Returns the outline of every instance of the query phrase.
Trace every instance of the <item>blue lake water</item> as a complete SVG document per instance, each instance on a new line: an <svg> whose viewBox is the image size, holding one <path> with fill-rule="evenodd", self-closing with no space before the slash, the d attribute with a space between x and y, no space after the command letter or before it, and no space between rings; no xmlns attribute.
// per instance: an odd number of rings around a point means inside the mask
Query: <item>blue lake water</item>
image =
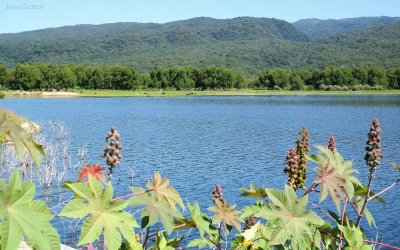
<svg viewBox="0 0 400 250"><path fill-rule="evenodd" d="M155 169L169 178L185 200L192 202L198 199L204 209L212 205L211 192L215 184L221 184L228 203L237 203L239 208L251 203L252 199L240 197L239 189L253 183L258 186L282 188L286 182L286 176L283 172L284 160L287 150L294 145L298 132L302 125L308 128L312 145L326 144L330 135L335 135L338 150L348 159L354 160L354 167L360 171L359 177L363 182L367 181L368 168L363 161L365 144L371 120L375 117L380 120L383 132L382 147L385 156L373 184L373 191L381 190L399 177L390 163L394 161L400 163L400 96L245 96L241 97L190 97L168 98L87 98L43 99L39 98L13 99L2 99L0 102L3 107L36 121L62 120L70 131L72 152L76 152L79 146L85 145L88 149L88 158L91 163L104 162L100 155L105 144L104 138L110 127L115 126L122 135L123 155L122 166L115 171L119 182L116 189L117 195L126 193L131 182L127 168L134 168L136 172L135 185L144 185ZM366 227L369 238L375 238L377 232L379 239L388 244L400 245L398 222L398 215L400 211L399 186L382 196L388 201L387 205L371 203L369 207L377 222L378 229ZM314 165L309 165L307 184L315 178Z"/></svg>

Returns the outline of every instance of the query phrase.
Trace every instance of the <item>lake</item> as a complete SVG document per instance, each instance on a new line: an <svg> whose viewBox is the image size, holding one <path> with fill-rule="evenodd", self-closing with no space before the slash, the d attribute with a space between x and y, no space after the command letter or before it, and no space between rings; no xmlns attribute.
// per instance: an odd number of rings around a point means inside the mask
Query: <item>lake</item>
<svg viewBox="0 0 400 250"><path fill-rule="evenodd" d="M128 169L135 169L134 185L143 185L154 170L158 170L169 178L185 200L192 202L198 200L204 209L212 205L211 194L214 184L222 184L225 197L229 203L237 203L239 208L251 203L253 199L240 197L239 189L252 183L264 187L283 188L287 178L283 171L285 155L288 149L294 146L297 134L302 125L306 126L310 133L311 145L326 144L331 134L335 136L338 150L348 159L354 160L354 167L360 171L358 178L366 183L368 170L363 161L365 144L371 120L375 117L380 120L382 129L383 164L378 167L377 174L373 184L373 190L378 191L390 184L400 176L389 163L395 161L400 164L400 96L263 96L151 98L80 98L44 99L40 98L4 99L0 101L2 106L35 121L62 120L70 132L71 152L75 154L80 146L85 146L88 150L88 160L92 163L101 162L105 167L104 160L99 157L105 144L104 138L110 127L115 126L122 136L121 142L124 146L122 166L116 170L118 181L117 195L126 193L131 182ZM377 231L379 240L392 245L400 245L398 229L398 215L400 211L399 186L382 196L388 201L387 205L371 203L369 207L375 218L379 229L369 228L365 225L369 238L375 238ZM315 165L309 164L307 183L311 183L315 176L313 170ZM70 180L75 180L75 173L71 173ZM317 151L312 147L312 154Z"/></svg>

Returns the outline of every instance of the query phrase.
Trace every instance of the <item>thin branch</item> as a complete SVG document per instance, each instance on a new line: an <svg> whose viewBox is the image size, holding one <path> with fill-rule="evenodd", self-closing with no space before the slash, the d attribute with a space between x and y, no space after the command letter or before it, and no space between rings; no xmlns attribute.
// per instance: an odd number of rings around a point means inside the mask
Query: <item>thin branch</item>
<svg viewBox="0 0 400 250"><path fill-rule="evenodd" d="M365 211L369 198L371 186L374 172L374 170L372 170L369 175L368 179L367 192L363 205L359 214L356 221L355 225L357 228L360 224L360 223Z"/></svg>
<svg viewBox="0 0 400 250"><path fill-rule="evenodd" d="M341 226L343 226L344 222L345 212L347 205L348 200L347 197L344 203L341 217ZM343 233L343 232L341 229L340 231L339 245L338 249L340 250L342 245Z"/></svg>
<svg viewBox="0 0 400 250"><path fill-rule="evenodd" d="M364 242L369 243L375 245L377 245L392 249L399 250L400 250L400 247L393 246L383 243L375 241L365 239Z"/></svg>
<svg viewBox="0 0 400 250"><path fill-rule="evenodd" d="M309 201L307 201L308 205L309 203L310 205L324 213L325 215L331 219L336 223L336 221L329 213L319 206Z"/></svg>
<svg viewBox="0 0 400 250"><path fill-rule="evenodd" d="M394 246L379 242L371 240L366 239L362 240L366 243L369 243L375 245L383 246L391 249L400 250L400 247L398 247ZM321 235L322 234L328 235L337 239L338 239L338 236L332 234L327 232L320 231Z"/></svg>
<svg viewBox="0 0 400 250"><path fill-rule="evenodd" d="M380 195L384 193L392 188L397 184L400 182L400 179L397 180L397 181L393 183L389 186L376 194L368 198L368 201L372 200L376 198Z"/></svg>
<svg viewBox="0 0 400 250"><path fill-rule="evenodd" d="M129 198L142 194L147 193L151 191L153 191L153 189L148 189L150 190L140 191L142 192L133 193L119 197L112 199L112 203L113 202L120 200Z"/></svg>
<svg viewBox="0 0 400 250"><path fill-rule="evenodd" d="M358 209L355 204L351 201L349 196L346 190L346 189L343 188L344 193L345 192L347 199L354 210L357 214L359 217L360 213Z"/></svg>
<svg viewBox="0 0 400 250"><path fill-rule="evenodd" d="M150 227L147 227L145 234L145 236L142 244L142 248L145 249L146 249L148 240L149 240L150 236Z"/></svg>
<svg viewBox="0 0 400 250"><path fill-rule="evenodd" d="M303 197L316 190L315 188L320 184L317 184L313 183L306 191L302 196Z"/></svg>

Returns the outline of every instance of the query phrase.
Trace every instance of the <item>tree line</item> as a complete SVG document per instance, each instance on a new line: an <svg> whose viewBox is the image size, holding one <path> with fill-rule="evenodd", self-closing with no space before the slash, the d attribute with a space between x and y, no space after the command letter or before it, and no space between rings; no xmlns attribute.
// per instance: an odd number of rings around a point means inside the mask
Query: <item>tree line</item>
<svg viewBox="0 0 400 250"><path fill-rule="evenodd" d="M84 89L101 89L130 90L143 89L210 90L243 89L242 88L301 90L352 90L375 89L400 89L400 68L393 68L388 70L378 67L333 67L312 70L304 69L291 70L278 68L266 69L254 76L249 76L238 70L219 66L207 66L203 67L183 66L166 68L157 66L147 72L140 72L130 66L107 66L61 65L30 63L19 64L14 68L8 68L0 63L0 85L3 89L20 90L55 90L79 88Z"/></svg>

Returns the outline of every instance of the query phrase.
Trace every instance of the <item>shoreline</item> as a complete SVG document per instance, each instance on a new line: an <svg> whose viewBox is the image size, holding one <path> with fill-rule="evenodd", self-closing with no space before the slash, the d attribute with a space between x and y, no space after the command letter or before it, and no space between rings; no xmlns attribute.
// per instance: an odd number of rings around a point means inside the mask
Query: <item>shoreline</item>
<svg viewBox="0 0 400 250"><path fill-rule="evenodd" d="M133 91L127 90L83 90L61 91L55 91L51 92L45 91L4 91L4 98L30 98L34 97L39 98L68 98L91 97L181 97L204 96L293 96L316 95L375 95L400 95L400 90L371 90L349 91L325 91L321 90L307 91L300 91L280 90L282 91L270 90L241 89L239 90L213 90L209 91L187 90L179 90L181 91L173 90L137 90Z"/></svg>

